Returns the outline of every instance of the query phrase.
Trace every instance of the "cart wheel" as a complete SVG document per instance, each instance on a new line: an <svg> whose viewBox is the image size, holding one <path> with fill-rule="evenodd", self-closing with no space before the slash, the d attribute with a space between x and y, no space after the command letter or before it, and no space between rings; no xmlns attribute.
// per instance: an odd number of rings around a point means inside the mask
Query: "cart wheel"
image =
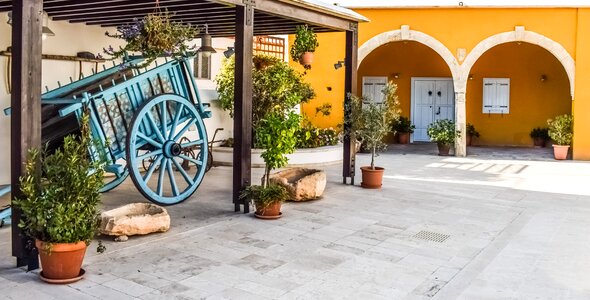
<svg viewBox="0 0 590 300"><path fill-rule="evenodd" d="M194 104L181 96L170 94L161 94L147 101L137 110L132 121L126 147L129 172L136 187L146 198L155 203L162 205L176 204L185 200L195 192L203 179L207 163L206 155L194 158L183 153L184 148L199 146L207 154L208 150L206 146L207 138L204 123ZM196 132L190 134L197 137L190 142L184 142L180 140L191 126L196 126ZM147 158L154 158L147 171L142 174L142 161ZM181 165L185 159L196 166L185 171ZM150 147L144 147L147 143Z"/></svg>
<svg viewBox="0 0 590 300"><path fill-rule="evenodd" d="M125 171L121 174L115 174L115 176L111 177L105 177L103 187L98 191L101 193L107 192L115 188L125 181L129 174L129 172L127 168L125 168Z"/></svg>

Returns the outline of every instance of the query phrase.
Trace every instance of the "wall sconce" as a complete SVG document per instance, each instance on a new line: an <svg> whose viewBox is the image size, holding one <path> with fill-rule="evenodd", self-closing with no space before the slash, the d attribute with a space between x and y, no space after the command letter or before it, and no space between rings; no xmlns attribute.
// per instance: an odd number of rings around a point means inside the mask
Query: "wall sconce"
<svg viewBox="0 0 590 300"><path fill-rule="evenodd" d="M210 34L208 32L208 24L205 24L205 33L201 35L201 46L197 51L197 52L201 52L204 57L209 57L212 53L216 53L216 51L212 46L212 38Z"/></svg>
<svg viewBox="0 0 590 300"><path fill-rule="evenodd" d="M400 77L400 73L395 73L391 76L395 79L399 79Z"/></svg>
<svg viewBox="0 0 590 300"><path fill-rule="evenodd" d="M223 53L226 58L230 58L235 52L235 47L227 47L227 50L223 52Z"/></svg>
<svg viewBox="0 0 590 300"><path fill-rule="evenodd" d="M541 82L545 82L547 80L547 76L543 74L542 76L541 74L540 80Z"/></svg>
<svg viewBox="0 0 590 300"><path fill-rule="evenodd" d="M9 11L7 14L8 19L7 22L8 25L12 25L12 11Z"/></svg>
<svg viewBox="0 0 590 300"><path fill-rule="evenodd" d="M338 62L334 64L334 69L337 70L345 65L345 61L341 60L338 61Z"/></svg>
<svg viewBox="0 0 590 300"><path fill-rule="evenodd" d="M473 74L469 74L468 77L469 80L473 80L474 79L474 75Z"/></svg>

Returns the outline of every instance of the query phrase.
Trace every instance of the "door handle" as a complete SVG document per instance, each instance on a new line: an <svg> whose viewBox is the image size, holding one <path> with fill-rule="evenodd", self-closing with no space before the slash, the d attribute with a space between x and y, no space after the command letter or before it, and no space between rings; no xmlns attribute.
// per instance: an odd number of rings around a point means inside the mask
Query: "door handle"
<svg viewBox="0 0 590 300"><path fill-rule="evenodd" d="M438 107L438 111L437 111L436 115L440 115L441 111L441 109L442 108Z"/></svg>

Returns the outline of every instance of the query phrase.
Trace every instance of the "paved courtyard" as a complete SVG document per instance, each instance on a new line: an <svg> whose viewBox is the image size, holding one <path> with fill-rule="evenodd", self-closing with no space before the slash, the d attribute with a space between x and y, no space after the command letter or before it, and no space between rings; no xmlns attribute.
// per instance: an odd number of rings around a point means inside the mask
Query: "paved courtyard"
<svg viewBox="0 0 590 300"><path fill-rule="evenodd" d="M329 182L323 199L305 203L286 203L283 207L284 218L272 221L261 221L249 215L233 213L230 194L231 168L219 167L212 169L195 195L184 203L168 208L172 218L172 229L167 233L131 238L128 242L117 243L105 238L107 253L96 254L92 245L85 261L86 279L70 285L57 286L41 283L36 272L27 273L15 267L10 252L10 228L0 228L0 299L333 299L590 299L590 162L552 161L550 149L518 149L470 148L470 156L462 158L436 156L434 145L398 146L377 158L378 165L386 167L383 189L367 190L359 187L360 172L354 186L342 185L340 166L326 168ZM104 207L110 208L142 199L131 183L104 195ZM368 163L368 155L360 154L357 161L358 166ZM257 169L252 178L259 178L262 170Z"/></svg>

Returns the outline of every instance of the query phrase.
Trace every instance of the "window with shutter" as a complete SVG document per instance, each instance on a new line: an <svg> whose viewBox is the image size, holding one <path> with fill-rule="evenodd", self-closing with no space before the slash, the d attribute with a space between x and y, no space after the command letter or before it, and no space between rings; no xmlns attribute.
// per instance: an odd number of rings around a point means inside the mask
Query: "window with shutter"
<svg viewBox="0 0 590 300"><path fill-rule="evenodd" d="M387 77L367 76L363 76L363 86L362 95L368 98L371 102L376 103L382 103L384 99L384 95L382 91L387 83Z"/></svg>
<svg viewBox="0 0 590 300"><path fill-rule="evenodd" d="M489 114L509 114L510 98L510 78L483 78L483 103L482 112Z"/></svg>

